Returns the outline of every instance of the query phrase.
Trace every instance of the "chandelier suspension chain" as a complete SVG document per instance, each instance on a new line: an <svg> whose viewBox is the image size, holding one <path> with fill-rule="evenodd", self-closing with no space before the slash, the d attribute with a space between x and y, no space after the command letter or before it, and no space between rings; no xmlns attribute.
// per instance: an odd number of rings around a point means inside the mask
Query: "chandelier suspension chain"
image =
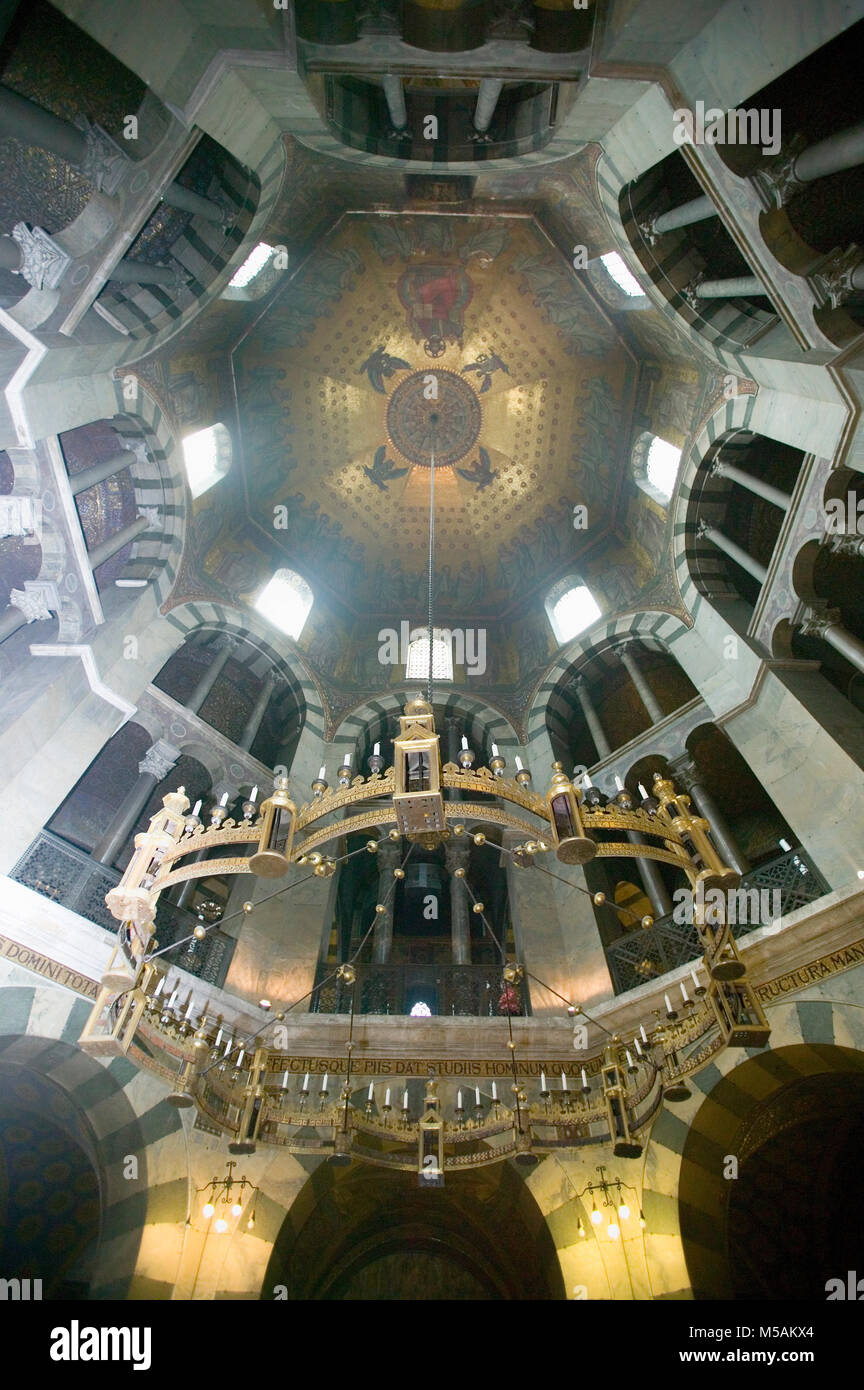
<svg viewBox="0 0 864 1390"><path fill-rule="evenodd" d="M434 426L433 424L433 441L431 453L430 487L429 538L428 573L428 635L429 651L427 691L427 701L432 707L433 682L433 597L435 521L434 515L435 481Z"/></svg>

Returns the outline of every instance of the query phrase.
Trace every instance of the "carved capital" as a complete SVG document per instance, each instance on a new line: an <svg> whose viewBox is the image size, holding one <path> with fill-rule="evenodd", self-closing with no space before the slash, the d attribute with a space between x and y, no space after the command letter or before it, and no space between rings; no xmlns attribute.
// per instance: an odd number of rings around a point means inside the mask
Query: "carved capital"
<svg viewBox="0 0 864 1390"><path fill-rule="evenodd" d="M656 243L660 235L656 230L656 217L653 217L648 220L638 224L640 234L645 242L652 247Z"/></svg>
<svg viewBox="0 0 864 1390"><path fill-rule="evenodd" d="M828 255L816 271L811 274L809 278L818 298L832 308L838 308L859 289L853 281L854 272L864 267L864 253L854 243L845 249L837 248Z"/></svg>
<svg viewBox="0 0 864 1390"><path fill-rule="evenodd" d="M704 281L705 277L704 272L699 272L685 285L681 291L682 297L689 308L695 312L700 312L702 303L697 293L698 286Z"/></svg>
<svg viewBox="0 0 864 1390"><path fill-rule="evenodd" d="M180 754L179 750L163 740L159 740L148 749L138 765L138 773L153 776L157 782L161 782L175 766Z"/></svg>
<svg viewBox="0 0 864 1390"><path fill-rule="evenodd" d="M85 133L86 147L83 161L79 167L84 176L102 192L112 196L117 191L129 166L132 162L122 149L100 125L90 122L84 115L79 115L74 123Z"/></svg>
<svg viewBox="0 0 864 1390"><path fill-rule="evenodd" d="M60 609L60 601L55 584L38 579L25 581L23 590L13 589L10 593L10 603L20 609L28 623L48 619Z"/></svg>
<svg viewBox="0 0 864 1390"><path fill-rule="evenodd" d="M0 498L0 538L5 537L28 538L30 544L38 543L42 529L42 500L27 496L14 495Z"/></svg>
<svg viewBox="0 0 864 1390"><path fill-rule="evenodd" d="M805 184L794 175L795 162L806 146L806 140L799 131L790 141L787 147L771 165L754 173L752 178L767 208L781 208Z"/></svg>
<svg viewBox="0 0 864 1390"><path fill-rule="evenodd" d="M147 531L158 531L162 529L162 525L159 510L157 506L146 506L138 506L138 516L147 520Z"/></svg>
<svg viewBox="0 0 864 1390"><path fill-rule="evenodd" d="M802 636L814 636L823 638L829 628L840 624L840 613L838 609L829 607L825 602L812 604L804 610L803 616L798 626Z"/></svg>
<svg viewBox="0 0 864 1390"><path fill-rule="evenodd" d="M864 556L864 536L848 534L832 534L825 538L826 547L834 553L851 556Z"/></svg>
<svg viewBox="0 0 864 1390"><path fill-rule="evenodd" d="M23 221L13 227L11 234L21 249L21 265L14 273L20 275L33 287L40 290L57 288L73 259L39 226L32 227Z"/></svg>

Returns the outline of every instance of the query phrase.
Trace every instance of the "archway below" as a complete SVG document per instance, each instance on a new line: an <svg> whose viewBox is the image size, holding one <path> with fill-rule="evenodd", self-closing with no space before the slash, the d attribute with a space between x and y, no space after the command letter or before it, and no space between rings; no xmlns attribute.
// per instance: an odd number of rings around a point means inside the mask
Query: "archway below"
<svg viewBox="0 0 864 1390"><path fill-rule="evenodd" d="M261 1296L270 1300L280 1284L290 1300L558 1300L566 1297L554 1243L538 1205L513 1168L503 1163L477 1171L447 1176L445 1188L420 1190L416 1175L356 1164L347 1169L324 1164L312 1175L288 1213L276 1241Z"/></svg>

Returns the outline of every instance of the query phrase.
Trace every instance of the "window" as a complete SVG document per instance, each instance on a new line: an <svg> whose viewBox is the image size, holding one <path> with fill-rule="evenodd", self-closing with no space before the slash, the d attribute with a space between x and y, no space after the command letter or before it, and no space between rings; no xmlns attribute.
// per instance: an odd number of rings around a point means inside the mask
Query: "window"
<svg viewBox="0 0 864 1390"><path fill-rule="evenodd" d="M583 583L569 586L559 597L547 602L547 610L556 638L560 644L569 642L592 625L601 615L600 609L589 589Z"/></svg>
<svg viewBox="0 0 864 1390"><path fill-rule="evenodd" d="M617 252L610 252L600 257L603 266L615 284L630 297L643 295L644 291L621 257Z"/></svg>
<svg viewBox="0 0 864 1390"><path fill-rule="evenodd" d="M409 1017L432 1017L431 1009L428 1004L422 1001L418 1001L412 1006Z"/></svg>
<svg viewBox="0 0 864 1390"><path fill-rule="evenodd" d="M245 288L266 267L273 255L275 248L264 242L260 242L250 253L229 282L229 286L236 289Z"/></svg>
<svg viewBox="0 0 864 1390"><path fill-rule="evenodd" d="M255 601L254 608L274 626L296 641L300 635L313 602L312 590L302 577L288 569L279 569L262 590Z"/></svg>
<svg viewBox="0 0 864 1390"><path fill-rule="evenodd" d="M232 456L231 436L222 424L215 424L185 437L182 442L186 474L193 499L201 496L230 471Z"/></svg>
<svg viewBox="0 0 864 1390"><path fill-rule="evenodd" d="M633 448L632 458L634 477L637 484L644 492L665 508L668 504L674 489L681 458L681 450L658 436L645 432L638 437Z"/></svg>
<svg viewBox="0 0 864 1390"><path fill-rule="evenodd" d="M441 629L433 629L432 658L432 680L453 681L453 655L450 634ZM426 636L416 638L410 642L405 675L408 680L427 680L429 673L429 641L428 632Z"/></svg>
<svg viewBox="0 0 864 1390"><path fill-rule="evenodd" d="M681 455L681 450L655 435L649 447L645 463L645 475L647 480L666 501L671 497L677 476Z"/></svg>

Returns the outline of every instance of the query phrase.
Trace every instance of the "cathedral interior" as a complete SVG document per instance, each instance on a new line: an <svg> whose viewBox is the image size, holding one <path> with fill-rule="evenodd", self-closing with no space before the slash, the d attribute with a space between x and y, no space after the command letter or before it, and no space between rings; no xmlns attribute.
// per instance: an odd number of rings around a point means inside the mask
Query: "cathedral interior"
<svg viewBox="0 0 864 1390"><path fill-rule="evenodd" d="M9 773L0 840L0 1275L51 1300L827 1301L861 1263L864 1054L864 150L863 0L496 0L0 0L0 756Z"/></svg>

